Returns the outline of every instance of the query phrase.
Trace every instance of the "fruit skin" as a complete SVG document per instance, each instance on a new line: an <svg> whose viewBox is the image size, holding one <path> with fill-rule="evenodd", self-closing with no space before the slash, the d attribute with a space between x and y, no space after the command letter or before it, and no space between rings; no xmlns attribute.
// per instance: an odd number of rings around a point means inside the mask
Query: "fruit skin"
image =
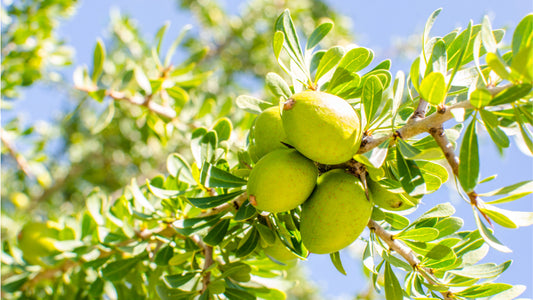
<svg viewBox="0 0 533 300"><path fill-rule="evenodd" d="M320 177L316 188L310 198L306 201L302 207L300 229L303 243L310 252L318 254L324 254L336 252L350 245L362 232L370 220L373 206L372 202L367 199L363 185L357 177L347 173L343 170L336 169L327 172Z"/></svg>
<svg viewBox="0 0 533 300"><path fill-rule="evenodd" d="M256 119L254 127L255 155L258 160L268 153L269 153L277 149L286 148L281 142L288 143L287 137L283 128L279 107L275 106L276 107L271 107L263 111Z"/></svg>
<svg viewBox="0 0 533 300"><path fill-rule="evenodd" d="M295 254L288 249L286 247L280 239L279 237L276 237L274 244L268 246L263 249L264 253L269 256L280 262L287 262L295 259L299 257L295 255Z"/></svg>
<svg viewBox="0 0 533 300"><path fill-rule="evenodd" d="M377 205L387 210L396 211L406 210L415 207L420 201L420 199L412 197L404 193L394 193L388 190L382 186L378 183L368 179L367 183L373 202Z"/></svg>
<svg viewBox="0 0 533 300"><path fill-rule="evenodd" d="M59 229L55 228L51 222L29 222L24 225L18 236L18 242L19 248L23 253L24 260L33 265L46 265L41 259L43 257L50 256L58 252L54 244L54 242L59 238Z"/></svg>
<svg viewBox="0 0 533 300"><path fill-rule="evenodd" d="M284 103L281 118L289 143L305 156L314 161L324 164L339 164L347 161L353 157L358 151L362 136L361 125L358 115L350 104L341 98L331 94L317 91L306 91L294 95Z"/></svg>
<svg viewBox="0 0 533 300"><path fill-rule="evenodd" d="M260 210L274 213L288 211L295 208L306 200L312 192L316 184L316 180L318 176L318 170L314 163L293 149L280 149L269 153L261 158L252 170L248 182L248 188L247 192L250 197L250 203Z"/></svg>

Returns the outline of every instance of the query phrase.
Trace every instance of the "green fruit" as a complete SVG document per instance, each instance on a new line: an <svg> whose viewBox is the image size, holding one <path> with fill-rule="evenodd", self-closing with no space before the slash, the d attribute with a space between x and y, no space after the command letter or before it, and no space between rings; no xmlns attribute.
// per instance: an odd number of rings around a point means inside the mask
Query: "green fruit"
<svg viewBox="0 0 533 300"><path fill-rule="evenodd" d="M356 240L369 222L373 206L372 202L367 199L363 185L358 178L342 170L336 169L328 172L324 174L319 178L317 186L310 198L306 201L302 207L300 229L303 243L308 250L313 253L320 254L332 253L340 250L346 247Z"/></svg>
<svg viewBox="0 0 533 300"><path fill-rule="evenodd" d="M314 91L306 91L294 95L285 102L281 116L284 129L290 144L311 160L324 164L338 164L350 160L358 151L362 135L359 117L351 105L340 97L322 92Z"/></svg>
<svg viewBox="0 0 533 300"><path fill-rule="evenodd" d="M416 206L419 203L420 199L412 197L404 193L395 193L382 186L380 183L375 182L371 180L367 180L367 184L374 203L384 209L393 211L397 211L406 210Z"/></svg>
<svg viewBox="0 0 533 300"><path fill-rule="evenodd" d="M255 122L254 129L255 150L255 154L258 160L268 153L281 148L286 148L281 142L288 143L283 127L279 107L275 107L271 107L263 111L257 118Z"/></svg>
<svg viewBox="0 0 533 300"><path fill-rule="evenodd" d="M280 262L285 262L298 258L295 254L286 247L280 239L279 237L276 237L274 244L270 245L267 247L263 249L264 253L269 256Z"/></svg>
<svg viewBox="0 0 533 300"><path fill-rule="evenodd" d="M51 222L42 223L38 222L30 222L25 224L18 236L18 242L19 248L23 253L24 260L33 265L44 265L44 262L40 259L43 257L50 256L58 252L54 244L54 242L59 238L59 229L55 228Z"/></svg>
<svg viewBox="0 0 533 300"><path fill-rule="evenodd" d="M313 190L319 172L313 162L303 156L293 149L280 149L269 153L259 160L251 172L248 182L248 194L250 197L250 203L260 210L274 213L288 211L295 208L306 200Z"/></svg>

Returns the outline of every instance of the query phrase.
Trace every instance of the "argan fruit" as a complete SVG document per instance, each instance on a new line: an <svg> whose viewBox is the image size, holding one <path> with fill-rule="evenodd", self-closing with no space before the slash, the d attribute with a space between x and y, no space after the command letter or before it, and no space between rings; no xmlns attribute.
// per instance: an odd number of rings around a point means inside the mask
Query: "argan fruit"
<svg viewBox="0 0 533 300"><path fill-rule="evenodd" d="M371 180L367 180L367 183L373 202L380 207L387 210L396 211L406 210L416 206L421 199L412 197L404 193L395 193L382 186L380 183Z"/></svg>
<svg viewBox="0 0 533 300"><path fill-rule="evenodd" d="M23 253L24 260L33 265L44 265L44 262L40 259L43 257L50 256L58 252L54 244L54 242L59 238L59 230L53 226L51 222L29 222L24 225L18 236L18 244L19 248Z"/></svg>
<svg viewBox="0 0 533 300"><path fill-rule="evenodd" d="M267 255L280 262L287 262L294 259L299 258L295 254L288 249L287 248L280 239L279 237L276 237L274 244L268 246L263 249L264 253Z"/></svg>
<svg viewBox="0 0 533 300"><path fill-rule="evenodd" d="M258 160L268 153L272 152L274 150L282 148L286 148L281 142L288 143L287 138L282 123L279 107L275 106L276 107L271 107L263 111L257 118L254 125L255 156L256 156Z"/></svg>
<svg viewBox="0 0 533 300"><path fill-rule="evenodd" d="M251 172L249 177L247 191L250 198L250 203L260 210L276 213L292 210L301 204L308 198L316 184L316 180L318 175L318 170L314 163L293 149L279 149L269 153L259 160Z"/></svg>
<svg viewBox="0 0 533 300"><path fill-rule="evenodd" d="M318 91L305 91L294 95L284 103L281 117L284 129L290 144L305 156L314 161L324 164L339 164L349 160L358 152L362 136L361 125L358 115L350 104L338 96Z"/></svg>
<svg viewBox="0 0 533 300"><path fill-rule="evenodd" d="M310 252L318 254L324 254L336 252L348 246L357 239L367 225L371 216L373 205L366 197L364 186L358 178L339 169L335 169L327 172L319 178L316 188L309 199L303 204L301 217L300 228L303 243Z"/></svg>

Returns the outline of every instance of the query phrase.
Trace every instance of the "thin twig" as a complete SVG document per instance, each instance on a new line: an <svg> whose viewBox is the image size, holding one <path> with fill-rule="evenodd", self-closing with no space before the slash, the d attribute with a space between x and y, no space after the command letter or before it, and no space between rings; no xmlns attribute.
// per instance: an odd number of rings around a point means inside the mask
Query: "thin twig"
<svg viewBox="0 0 533 300"><path fill-rule="evenodd" d="M370 220L367 226L372 231L382 240L388 245L390 250L394 251L404 258L407 262L425 278L429 284L437 286L443 286L439 283L434 279L430 275L432 271L424 267L420 266L420 261L417 257L415 253L407 246L396 239L394 237L391 233L388 232L375 221L374 220ZM453 299L450 297L452 296L450 291L441 292L445 300Z"/></svg>
<svg viewBox="0 0 533 300"><path fill-rule="evenodd" d="M110 97L115 100L122 100L138 106L145 106L151 111L159 115L173 120L176 116L176 111L168 106L164 106L153 101L151 101L152 95L148 95L144 97L139 96L129 97L124 93L119 91L110 90L106 90L105 95ZM81 91L89 93L94 92L98 89L94 88L77 86L75 88Z"/></svg>
<svg viewBox="0 0 533 300"><path fill-rule="evenodd" d="M455 154L454 149L452 143L448 140L444 129L441 124L441 126L433 128L430 128L429 132L432 136L438 145L442 150L447 161L452 169L453 172L457 177L459 168L459 157Z"/></svg>
<svg viewBox="0 0 533 300"><path fill-rule="evenodd" d="M2 143L6 148L14 159L19 167L26 175L26 176L31 178L35 177L27 161L21 154L17 152L14 146L11 142L6 136L6 133L3 128L0 128L0 138Z"/></svg>
<svg viewBox="0 0 533 300"><path fill-rule="evenodd" d="M413 113L408 121L414 121L425 118L428 106L429 106L429 103L426 101L422 99L420 99L420 100L417 107Z"/></svg>

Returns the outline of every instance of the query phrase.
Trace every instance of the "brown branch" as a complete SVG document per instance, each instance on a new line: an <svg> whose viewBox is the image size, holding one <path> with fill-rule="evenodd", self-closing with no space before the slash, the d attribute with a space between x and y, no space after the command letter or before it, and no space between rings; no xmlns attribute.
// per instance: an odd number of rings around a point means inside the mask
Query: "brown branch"
<svg viewBox="0 0 533 300"><path fill-rule="evenodd" d="M391 233L388 232L375 221L374 220L370 220L367 226L372 231L382 240L387 244L390 250L394 251L404 258L413 268L415 270L424 277L429 284L437 286L443 286L428 274L431 274L431 270L427 268L420 266L420 261L417 257L415 253L407 246L396 239L394 237ZM452 299L452 293L449 291L441 292L445 300Z"/></svg>
<svg viewBox="0 0 533 300"><path fill-rule="evenodd" d="M2 143L16 162L19 167L26 175L26 176L31 178L35 177L27 161L21 154L17 152L14 146L11 142L6 136L6 133L3 128L0 128L0 138Z"/></svg>
<svg viewBox="0 0 533 300"><path fill-rule="evenodd" d="M414 121L416 120L425 118L428 106L429 106L429 103L426 101L422 99L420 99L417 107L410 118L408 122L410 121Z"/></svg>
<svg viewBox="0 0 533 300"><path fill-rule="evenodd" d="M203 249L205 257L204 264L202 270L203 273L202 278L202 294L206 291L210 282L211 278L211 272L207 271L211 266L214 262L213 257L213 247L204 243L198 235L194 235L190 237L193 241L195 243L201 248Z"/></svg>
<svg viewBox="0 0 533 300"><path fill-rule="evenodd" d="M167 118L172 119L176 118L176 114L175 110L168 106L164 106L153 101L151 101L152 95L146 95L145 97L137 96L130 97L126 96L123 92L111 90L106 90L105 95L110 97L115 100L122 100L138 106L142 106L146 107L151 111L159 115ZM75 88L81 91L89 93L97 91L97 87L89 87L75 86Z"/></svg>
<svg viewBox="0 0 533 300"><path fill-rule="evenodd" d="M391 133L385 136L377 138L370 136L365 137L357 154L361 154L369 151L376 147L385 141L391 138L396 134L400 136L403 139L407 139L420 134L428 132L432 128L440 126L443 123L453 118L452 110L459 109L472 109L473 107L469 101L464 101L448 106L444 106L434 113L422 119L413 119L394 133Z"/></svg>
<svg viewBox="0 0 533 300"><path fill-rule="evenodd" d="M441 126L433 128L430 128L429 132L443 152L445 157L452 169L454 173L457 177L459 168L459 157L455 154L453 146L451 142L447 139L446 134L444 129L441 124Z"/></svg>

